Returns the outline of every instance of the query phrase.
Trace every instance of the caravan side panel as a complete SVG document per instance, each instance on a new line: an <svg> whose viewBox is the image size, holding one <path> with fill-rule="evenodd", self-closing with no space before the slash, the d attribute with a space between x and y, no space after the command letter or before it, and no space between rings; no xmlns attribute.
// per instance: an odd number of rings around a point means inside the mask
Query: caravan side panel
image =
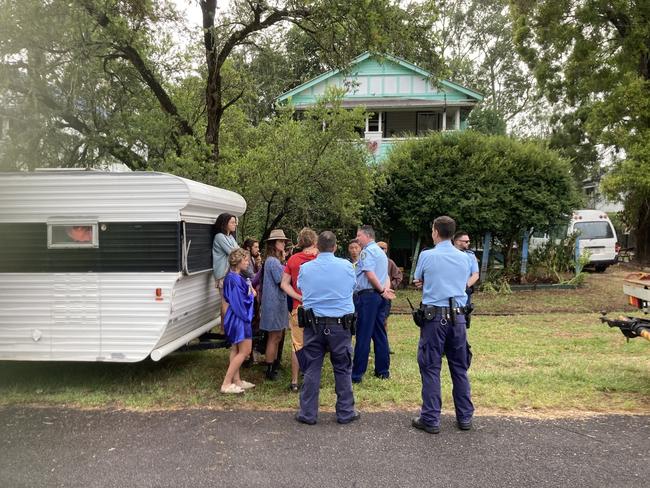
<svg viewBox="0 0 650 488"><path fill-rule="evenodd" d="M181 273L101 273L101 354L97 359L101 361L132 362L143 360L148 356L164 332L169 321L174 285ZM160 296L157 296L157 289L160 289Z"/></svg>
<svg viewBox="0 0 650 488"><path fill-rule="evenodd" d="M159 341L169 322L173 288L181 273L0 273L0 360L46 360L134 362L145 359Z"/></svg>
<svg viewBox="0 0 650 488"><path fill-rule="evenodd" d="M169 322L156 347L160 347L217 318L220 312L220 298L216 289L212 272L205 272L181 277L174 286L172 307Z"/></svg>
<svg viewBox="0 0 650 488"><path fill-rule="evenodd" d="M51 356L51 341L52 315L53 275L33 273L0 273L0 360L49 360Z"/></svg>

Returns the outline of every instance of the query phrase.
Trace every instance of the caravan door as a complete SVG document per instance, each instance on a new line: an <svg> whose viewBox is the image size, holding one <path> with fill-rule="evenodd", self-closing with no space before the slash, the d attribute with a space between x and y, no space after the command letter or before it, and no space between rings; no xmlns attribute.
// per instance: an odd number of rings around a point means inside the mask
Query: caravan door
<svg viewBox="0 0 650 488"><path fill-rule="evenodd" d="M101 331L100 320L100 281L96 273L55 273L53 281L51 336L51 352L53 360L77 360L96 361L100 354Z"/></svg>

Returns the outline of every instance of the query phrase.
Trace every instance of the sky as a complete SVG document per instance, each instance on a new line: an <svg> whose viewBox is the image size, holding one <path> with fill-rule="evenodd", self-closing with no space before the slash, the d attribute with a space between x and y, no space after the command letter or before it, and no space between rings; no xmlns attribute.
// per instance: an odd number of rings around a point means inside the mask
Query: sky
<svg viewBox="0 0 650 488"><path fill-rule="evenodd" d="M201 10L199 6L199 0L172 0L174 4L176 4L179 10L184 12L185 16L189 23L189 25L202 25L202 17ZM217 10L220 11L226 10L229 6L230 0L217 0Z"/></svg>

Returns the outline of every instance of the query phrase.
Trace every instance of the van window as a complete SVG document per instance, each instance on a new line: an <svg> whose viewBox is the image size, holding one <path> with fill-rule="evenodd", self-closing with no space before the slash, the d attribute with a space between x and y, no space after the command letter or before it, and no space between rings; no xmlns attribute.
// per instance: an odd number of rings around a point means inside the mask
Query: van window
<svg viewBox="0 0 650 488"><path fill-rule="evenodd" d="M606 221L596 221L594 222L576 222L574 225L574 231L578 231L580 239L602 239L613 238L613 232L610 224Z"/></svg>

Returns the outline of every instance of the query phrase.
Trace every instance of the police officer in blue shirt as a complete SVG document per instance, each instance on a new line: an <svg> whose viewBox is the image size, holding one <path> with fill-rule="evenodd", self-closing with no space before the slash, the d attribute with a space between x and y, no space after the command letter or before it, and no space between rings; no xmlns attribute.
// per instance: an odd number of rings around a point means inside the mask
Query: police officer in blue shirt
<svg viewBox="0 0 650 488"><path fill-rule="evenodd" d="M295 418L299 422L311 425L317 423L321 374L324 356L329 351L335 379L335 390L337 395L336 410L337 423L345 424L359 419L360 415L354 408L354 401L351 378L352 362L352 350L351 341L354 316L353 294L355 283L355 276L352 264L346 260L333 256L336 249L336 237L331 231L324 231L319 236L317 242L319 253L315 259L300 266L297 284L302 293L303 308L299 313L307 317L307 323L300 324L304 327L304 347L296 353L305 377L300 394L300 409Z"/></svg>
<svg viewBox="0 0 650 488"><path fill-rule="evenodd" d="M374 344L375 360L375 376L387 380L390 376L390 351L386 331L384 326L387 300L392 300L395 296L393 291L390 287L390 281L388 275L388 260L386 255L376 243L374 229L367 224L359 228L357 232L357 239L362 246L362 251L355 269L356 275L356 282L354 302L357 315L357 327L352 376L353 383L360 383L367 369L371 338Z"/></svg>
<svg viewBox="0 0 650 488"><path fill-rule="evenodd" d="M477 260L474 252L469 248L470 240L468 233L461 230L456 232L454 235L453 240L454 247L464 252L470 261L471 273L466 288L467 299L466 308L470 308L472 296L474 290L473 285L479 280L479 269ZM465 314L466 322L466 328L470 327L471 314Z"/></svg>
<svg viewBox="0 0 650 488"><path fill-rule="evenodd" d="M420 415L412 420L412 426L433 434L440 432L441 393L440 376L442 356L446 355L453 385L453 397L458 428L462 430L471 430L474 409L471 399L470 385L467 370L469 366L464 310L467 297L465 290L471 271L470 263L466 254L454 247L450 241L455 231L455 221L446 215L434 219L432 235L435 245L434 249L422 252L418 260L414 277L414 285L423 288L422 304L420 310L422 319L418 352L418 360L422 381L422 404Z"/></svg>

